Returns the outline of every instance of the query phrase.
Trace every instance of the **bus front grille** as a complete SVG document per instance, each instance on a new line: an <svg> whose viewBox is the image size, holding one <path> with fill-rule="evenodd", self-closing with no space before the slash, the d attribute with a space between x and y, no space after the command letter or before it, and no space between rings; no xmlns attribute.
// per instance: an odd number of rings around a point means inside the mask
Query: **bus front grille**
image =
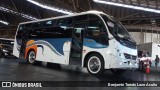
<svg viewBox="0 0 160 90"><path fill-rule="evenodd" d="M128 59L136 60L137 56L132 55L124 53L125 58Z"/></svg>

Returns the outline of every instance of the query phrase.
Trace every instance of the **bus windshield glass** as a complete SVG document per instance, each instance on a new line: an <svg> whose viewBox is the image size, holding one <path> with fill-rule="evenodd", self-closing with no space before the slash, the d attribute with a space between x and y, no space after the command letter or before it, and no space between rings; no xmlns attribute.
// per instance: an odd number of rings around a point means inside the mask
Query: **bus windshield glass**
<svg viewBox="0 0 160 90"><path fill-rule="evenodd" d="M121 24L121 23L116 20L113 18L109 16L103 15L101 15L107 25L110 32L113 36L119 38L126 39L133 42L133 40L130 35L127 31Z"/></svg>

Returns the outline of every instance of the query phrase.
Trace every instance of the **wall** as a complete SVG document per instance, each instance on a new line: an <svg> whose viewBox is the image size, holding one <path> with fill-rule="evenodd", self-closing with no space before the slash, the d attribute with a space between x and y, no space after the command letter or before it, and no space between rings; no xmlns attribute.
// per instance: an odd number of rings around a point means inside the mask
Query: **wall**
<svg viewBox="0 0 160 90"><path fill-rule="evenodd" d="M138 51L144 51L149 52L149 56L152 56L152 43L144 43L146 44L142 44L138 45Z"/></svg>
<svg viewBox="0 0 160 90"><path fill-rule="evenodd" d="M156 33L140 32L129 32L132 37L136 42L137 44L148 43L152 42L155 43L160 43L160 35Z"/></svg>
<svg viewBox="0 0 160 90"><path fill-rule="evenodd" d="M152 64L152 66L155 66L155 61L154 61L156 57L157 54L160 58L160 44L152 43L144 43L146 44L142 44L138 45L138 50L141 51L146 51L150 53L152 55L148 55L151 56ZM159 66L160 66L160 65L159 64Z"/></svg>
<svg viewBox="0 0 160 90"><path fill-rule="evenodd" d="M160 58L160 44L157 44L153 43L152 48L152 58L155 59L156 57L157 54Z"/></svg>

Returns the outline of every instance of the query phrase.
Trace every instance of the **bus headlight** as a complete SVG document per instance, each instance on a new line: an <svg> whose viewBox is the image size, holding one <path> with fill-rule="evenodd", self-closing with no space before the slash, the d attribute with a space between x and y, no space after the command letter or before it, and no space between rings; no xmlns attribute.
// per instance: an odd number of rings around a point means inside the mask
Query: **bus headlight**
<svg viewBox="0 0 160 90"><path fill-rule="evenodd" d="M129 65L131 66L132 64L130 61Z"/></svg>

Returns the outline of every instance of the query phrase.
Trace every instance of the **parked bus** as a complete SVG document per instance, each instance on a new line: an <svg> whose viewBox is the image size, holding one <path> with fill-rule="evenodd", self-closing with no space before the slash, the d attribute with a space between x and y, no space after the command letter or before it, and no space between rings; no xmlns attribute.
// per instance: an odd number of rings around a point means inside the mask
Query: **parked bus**
<svg viewBox="0 0 160 90"><path fill-rule="evenodd" d="M2 38L0 38L0 59L1 57L12 56L13 50L14 39Z"/></svg>
<svg viewBox="0 0 160 90"><path fill-rule="evenodd" d="M102 74L105 69L110 69L114 73L121 73L125 71L123 70L130 69L134 69L138 68L136 60L137 58L137 48L135 42L127 31L121 24L120 22L116 20L112 17L102 12L96 11L89 11L76 14L57 17L22 23L19 24L17 32L15 37L14 48L13 53L16 57L25 59L29 63L34 64L38 61L61 64L70 65L76 65L82 67L86 67L89 73L97 76Z"/></svg>

